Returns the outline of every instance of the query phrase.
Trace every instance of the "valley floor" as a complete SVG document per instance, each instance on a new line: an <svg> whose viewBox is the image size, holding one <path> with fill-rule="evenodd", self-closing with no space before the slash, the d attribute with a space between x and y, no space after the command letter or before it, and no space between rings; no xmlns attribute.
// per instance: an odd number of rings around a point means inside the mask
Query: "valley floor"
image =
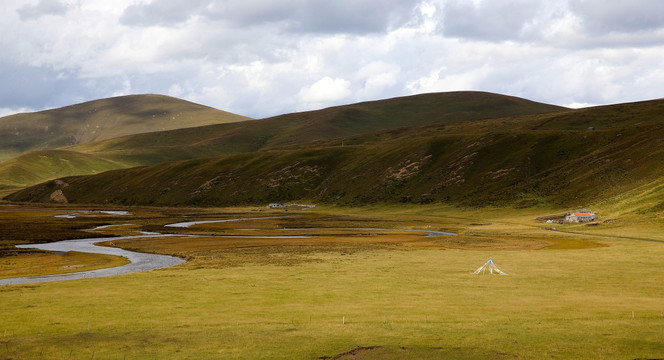
<svg viewBox="0 0 664 360"><path fill-rule="evenodd" d="M198 237L135 238L111 241L107 245L141 251L174 255L187 260L184 264L154 271L110 277L35 284L0 286L3 315L0 324L0 359L47 358L97 359L116 358L201 358L396 359L413 358L480 359L492 358L607 359L664 358L664 302L660 264L664 253L661 218L616 217L597 226L557 225L555 230L535 220L544 210L483 209L471 210L419 206L347 208L321 207L297 212L259 209L129 209L130 215L99 212L100 208L36 207L21 205L1 207L2 270L17 269L42 253L10 250L11 244L83 237L133 234L138 231L162 232L166 224L182 221L207 221L248 218L239 222L208 222L185 228L169 228L169 232ZM491 258L508 276L475 275L471 272ZM430 237L408 229L455 232L458 236ZM65 265L65 254L59 266L56 259L38 271L48 274ZM86 258L75 264L68 258L67 266L84 265L94 260ZM50 240L39 231L50 231Z"/></svg>

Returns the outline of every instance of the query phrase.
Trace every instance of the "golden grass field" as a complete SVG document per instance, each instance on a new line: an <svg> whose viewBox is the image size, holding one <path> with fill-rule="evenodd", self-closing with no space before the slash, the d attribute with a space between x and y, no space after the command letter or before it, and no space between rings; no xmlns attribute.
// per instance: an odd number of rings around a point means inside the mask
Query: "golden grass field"
<svg viewBox="0 0 664 360"><path fill-rule="evenodd" d="M189 261L173 268L113 277L33 284L0 286L0 359L258 359L387 359L430 358L455 359L664 359L664 291L661 261L664 257L663 219L657 215L639 216L605 216L598 226L574 225L548 225L534 220L550 210L466 209L426 206L343 208L328 207L292 212L245 209L130 209L132 217L91 215L72 219L55 219L52 215L72 212L75 208L13 206L0 208L0 215L19 227L22 217L34 230L53 228L60 238L80 229L110 224L131 224L94 231L100 235L133 233L138 230L208 235L204 237L113 241L114 246L181 256ZM21 251L16 255L0 259L0 270L26 271L17 268L55 256ZM187 229L163 228L171 222L289 215L279 218L198 225ZM509 276L473 275L472 271L491 258ZM455 231L460 236L429 238L403 229ZM281 235L285 233L318 237L291 239L250 239L239 235ZM93 256L79 257L69 255L68 266L86 266L100 261ZM41 268L42 273L56 270L64 259Z"/></svg>
<svg viewBox="0 0 664 360"><path fill-rule="evenodd" d="M62 254L45 253L41 252L30 256L20 256L0 258L0 278L35 276L46 274L56 274L67 273L75 271L86 271L123 265L129 262L121 257L98 254L94 254L75 252L70 252Z"/></svg>

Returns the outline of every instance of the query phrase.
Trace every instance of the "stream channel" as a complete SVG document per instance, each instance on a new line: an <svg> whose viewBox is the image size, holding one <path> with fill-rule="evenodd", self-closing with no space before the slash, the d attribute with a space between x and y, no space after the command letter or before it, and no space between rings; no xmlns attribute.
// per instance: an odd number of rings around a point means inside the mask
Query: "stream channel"
<svg viewBox="0 0 664 360"><path fill-rule="evenodd" d="M0 279L0 285L24 284L111 276L153 270L170 267L183 263L185 260L173 256L135 252L117 248L95 245L100 242L138 238L173 237L199 237L199 235L144 233L140 235L113 237L64 240L51 243L16 245L20 248L31 248L55 252L67 252L71 251L121 256L127 258L131 263L121 266L87 271L41 276ZM200 224L269 219L278 217L247 218L218 220L207 220L175 223L165 225L165 227L178 228L186 228ZM384 231L388 230L399 231L408 231L426 233L427 237L450 236L455 236L455 233L425 230L367 228L354 228L348 230L377 231ZM232 235L230 236L214 236L218 237L271 238L308 238L313 236L294 235L290 236L244 236ZM99 230L113 225L98 227L92 230ZM303 230L301 229L287 228L283 230Z"/></svg>

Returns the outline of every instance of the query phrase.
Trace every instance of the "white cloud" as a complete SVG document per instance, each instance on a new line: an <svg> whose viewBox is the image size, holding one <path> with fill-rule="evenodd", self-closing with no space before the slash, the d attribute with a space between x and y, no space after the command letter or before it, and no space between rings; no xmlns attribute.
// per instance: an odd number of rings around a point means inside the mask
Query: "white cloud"
<svg viewBox="0 0 664 360"><path fill-rule="evenodd" d="M311 85L302 89L297 96L303 104L318 104L322 105L335 103L348 98L351 93L350 88L350 82L341 78L332 78L328 76L325 76Z"/></svg>
<svg viewBox="0 0 664 360"><path fill-rule="evenodd" d="M339 104L433 91L480 90L499 92L557 104L601 104L662 97L664 74L659 70L664 44L664 2L659 0L607 1L593 0L514 1L502 0L360 0L352 2L322 2L311 0L195 0L186 3L178 0L31 0L5 0L0 15L0 82L11 85L0 88L0 109L41 109L127 93L166 93L255 118Z"/></svg>
<svg viewBox="0 0 664 360"><path fill-rule="evenodd" d="M0 108L0 118L3 117L19 113L33 112L35 110L28 108L23 107L21 108Z"/></svg>
<svg viewBox="0 0 664 360"><path fill-rule="evenodd" d="M574 103L566 104L561 105L567 107L569 108L576 109L591 107L596 105L598 104L572 102Z"/></svg>
<svg viewBox="0 0 664 360"><path fill-rule="evenodd" d="M363 85L358 91L358 97L362 99L374 99L380 96L380 94L393 91L389 91L398 84L398 79L400 75L400 69L398 65L388 63L381 61L374 61L364 66L358 71L356 75L359 79L364 81Z"/></svg>

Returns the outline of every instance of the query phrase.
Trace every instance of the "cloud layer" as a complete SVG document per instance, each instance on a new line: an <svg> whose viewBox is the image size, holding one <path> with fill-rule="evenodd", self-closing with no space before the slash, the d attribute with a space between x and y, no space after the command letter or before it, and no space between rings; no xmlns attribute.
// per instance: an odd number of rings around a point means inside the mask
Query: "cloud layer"
<svg viewBox="0 0 664 360"><path fill-rule="evenodd" d="M150 0L6 0L0 17L2 29L0 63L0 115L27 109L41 110L104 97L134 93L164 93L255 118L340 104L434 91L479 90L498 92L560 105L576 106L633 101L663 97L664 71L659 69L664 51L664 2L657 0L604 1L596 0L557 0L544 2L528 0L363 0L348 2L329 2L309 0Z"/></svg>

